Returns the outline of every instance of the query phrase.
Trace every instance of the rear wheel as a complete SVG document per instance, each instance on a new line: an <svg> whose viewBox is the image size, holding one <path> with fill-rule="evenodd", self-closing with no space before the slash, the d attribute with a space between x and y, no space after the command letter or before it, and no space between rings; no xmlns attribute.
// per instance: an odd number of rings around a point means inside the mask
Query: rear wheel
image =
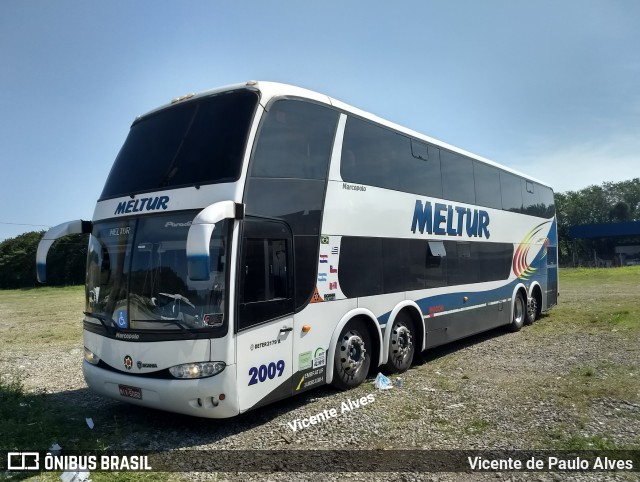
<svg viewBox="0 0 640 482"><path fill-rule="evenodd" d="M389 348L388 361L384 366L384 370L389 373L403 373L410 367L414 356L415 346L415 333L412 319L405 313L400 313L395 319L391 328L391 333L389 343Z"/></svg>
<svg viewBox="0 0 640 482"><path fill-rule="evenodd" d="M355 387L361 384L365 379L368 373L371 361L372 348L370 336L364 323L360 320L351 320L343 329L337 342L334 358L334 371L332 385L341 389L347 389Z"/></svg>
<svg viewBox="0 0 640 482"><path fill-rule="evenodd" d="M516 332L520 330L524 324L525 319L526 315L526 305L524 297L520 291L516 295L514 300L512 317L512 321L509 327L509 331Z"/></svg>
<svg viewBox="0 0 640 482"><path fill-rule="evenodd" d="M532 325L537 318L538 310L538 302L535 295L528 299L527 305L525 323L527 325Z"/></svg>

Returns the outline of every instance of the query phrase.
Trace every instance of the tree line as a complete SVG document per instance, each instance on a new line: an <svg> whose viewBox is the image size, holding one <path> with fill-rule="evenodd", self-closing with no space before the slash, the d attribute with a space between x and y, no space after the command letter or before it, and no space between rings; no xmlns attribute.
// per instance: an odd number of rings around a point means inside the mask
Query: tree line
<svg viewBox="0 0 640 482"><path fill-rule="evenodd" d="M640 220L640 177L631 180L619 182L606 182L598 186L593 185L580 190L555 194L556 212L558 222L559 254L561 265L568 265L576 258L589 258L592 250L596 249L601 253L612 252L614 240L571 240L568 236L569 226L596 223L635 221ZM38 286L35 262L37 246L45 231L33 231L8 239L0 243L0 289L12 289ZM47 285L72 285L84 283L88 240L88 234L77 234L64 237L54 243L49 253L47 263L48 278ZM640 245L640 238L635 240Z"/></svg>
<svg viewBox="0 0 640 482"><path fill-rule="evenodd" d="M561 265L571 265L574 260L593 259L593 250L597 252L599 257L613 258L614 247L620 240L610 239L585 239L571 240L568 235L569 227L584 224L626 222L640 220L640 178L635 178L630 180L618 182L605 182L600 185L593 185L577 191L571 191L555 194L556 214L558 222L559 254ZM640 244L640 237L624 239L626 244Z"/></svg>
<svg viewBox="0 0 640 482"><path fill-rule="evenodd" d="M0 289L15 289L39 286L36 274L36 253L38 244L44 235L45 231L32 231L6 240L0 243ZM75 285L84 284L88 242L88 234L76 234L63 237L55 242L49 252L47 261L48 285L60 286L65 285Z"/></svg>

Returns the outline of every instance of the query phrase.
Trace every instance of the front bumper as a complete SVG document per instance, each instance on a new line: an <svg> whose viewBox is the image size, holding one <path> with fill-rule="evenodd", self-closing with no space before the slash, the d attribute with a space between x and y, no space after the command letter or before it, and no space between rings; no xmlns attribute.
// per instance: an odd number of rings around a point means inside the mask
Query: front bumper
<svg viewBox="0 0 640 482"><path fill-rule="evenodd" d="M229 365L220 373L209 378L182 380L178 379L172 380L133 376L104 369L83 361L83 371L86 382L91 389L100 394L120 401L167 411L208 418L226 418L238 415L239 411L236 378L236 365ZM140 399L122 395L119 386L121 385L138 388ZM222 401L221 394L225 394Z"/></svg>

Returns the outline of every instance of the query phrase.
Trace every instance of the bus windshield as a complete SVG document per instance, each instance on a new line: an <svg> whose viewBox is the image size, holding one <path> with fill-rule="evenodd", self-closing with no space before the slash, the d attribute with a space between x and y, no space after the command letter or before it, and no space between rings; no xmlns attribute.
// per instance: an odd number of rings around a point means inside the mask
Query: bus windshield
<svg viewBox="0 0 640 482"><path fill-rule="evenodd" d="M240 90L183 102L140 118L134 122L128 136L115 161L101 196L101 200L121 196L167 188L193 186L236 181L239 177L250 126L258 101L258 94L248 90Z"/></svg>
<svg viewBox="0 0 640 482"><path fill-rule="evenodd" d="M174 330L185 332L196 330L220 330L225 325L225 287L228 229L227 220L216 224L210 244L211 273L209 281L190 281L187 276L186 245L187 233L196 212L190 212L108 221L94 224L89 243L87 270L86 306L87 322L98 325L103 324L118 330L152 330L159 331Z"/></svg>

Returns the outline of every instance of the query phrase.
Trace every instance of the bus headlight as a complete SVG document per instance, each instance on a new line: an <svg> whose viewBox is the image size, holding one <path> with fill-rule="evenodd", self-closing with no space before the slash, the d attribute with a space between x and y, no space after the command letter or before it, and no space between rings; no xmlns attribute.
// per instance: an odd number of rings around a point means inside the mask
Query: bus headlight
<svg viewBox="0 0 640 482"><path fill-rule="evenodd" d="M99 363L100 359L98 356L91 351L85 347L84 348L84 359L88 362L94 365L96 365Z"/></svg>
<svg viewBox="0 0 640 482"><path fill-rule="evenodd" d="M210 377L216 375L224 370L227 365L223 362L218 361L216 362L209 362L191 363L174 366L169 368L170 373L176 378L185 379L193 379Z"/></svg>

